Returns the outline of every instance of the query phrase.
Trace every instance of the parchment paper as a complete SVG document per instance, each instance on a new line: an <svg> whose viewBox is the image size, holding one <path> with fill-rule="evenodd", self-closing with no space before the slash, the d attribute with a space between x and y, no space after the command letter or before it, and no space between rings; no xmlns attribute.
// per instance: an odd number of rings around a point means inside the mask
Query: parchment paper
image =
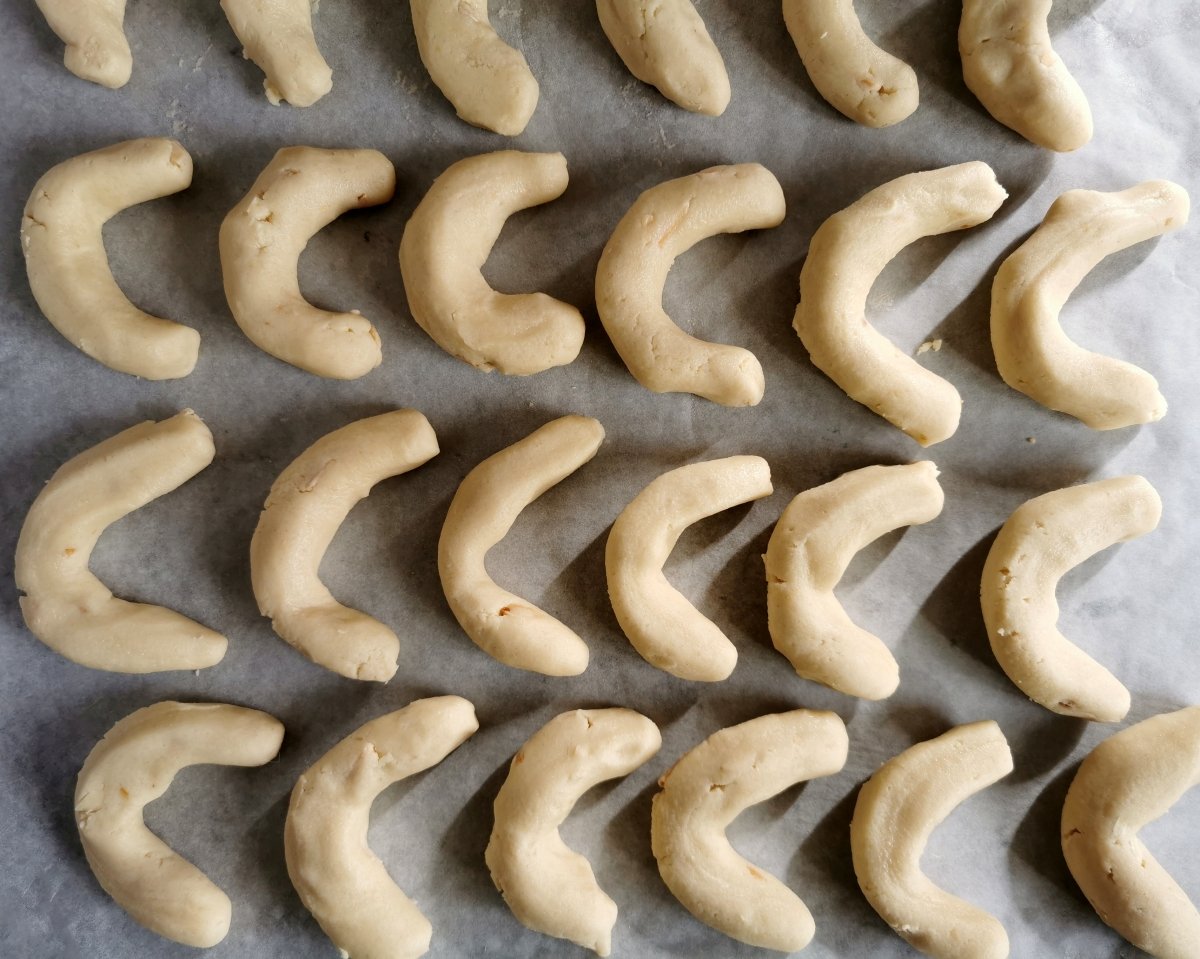
<svg viewBox="0 0 1200 959"><path fill-rule="evenodd" d="M1062 627L1131 687L1131 721L1200 701L1194 477L1200 466L1196 227L1109 258L1083 284L1064 314L1068 331L1091 348L1127 358L1156 373L1172 407L1161 423L1098 434L1011 391L997 377L987 336L989 291L993 271L1066 188L1117 189L1158 176L1197 186L1200 17L1191 2L1059 0L1050 21L1058 50L1090 96L1096 139L1077 154L1056 157L1025 142L989 118L961 83L955 0L858 4L868 32L919 72L922 107L889 131L862 129L817 97L783 28L777 1L697 3L729 66L734 100L719 120L686 114L631 77L606 42L589 0L492 0L493 22L528 58L543 95L529 129L511 146L567 153L572 182L563 199L511 219L486 270L499 289L544 290L585 310L589 337L574 364L523 380L479 373L442 353L410 319L395 256L404 222L435 176L457 158L511 144L461 123L423 71L402 0L326 0L316 15L317 40L334 70L334 91L310 110L271 106L216 3L130 3L126 20L135 60L132 82L115 93L74 78L61 65L62 46L26 0L0 10L0 384L5 408L0 433L0 643L0 953L8 957L194 956L138 926L101 891L83 858L72 816L73 779L89 750L118 718L160 699L236 702L272 711L288 728L280 759L263 769L190 768L147 813L148 823L231 895L233 929L212 957L321 957L335 954L288 884L281 845L287 798L298 773L362 722L426 695L457 692L477 704L482 730L440 766L389 791L375 806L370 844L435 926L432 956L583 956L582 950L524 929L495 892L483 861L493 801L515 749L550 717L575 706L629 705L663 727L663 751L631 776L585 796L564 831L621 907L613 954L628 957L758 955L693 920L660 882L649 848L649 806L658 776L716 728L797 705L836 710L850 725L847 768L750 810L730 830L738 849L796 889L817 916L812 958L912 955L867 905L852 876L847 829L859 784L889 757L960 722L994 717L1012 743L1017 771L960 808L937 832L923 863L934 880L1001 917L1017 956L1079 959L1137 954L1098 920L1068 876L1057 842L1061 801L1081 758L1113 729L1055 716L1024 699L992 659L978 608L978 578L994 529L1026 498L1067 484L1138 471L1154 482L1166 505L1159 530L1089 561L1062 584ZM85 669L56 656L23 628L11 574L18 527L42 483L68 458L131 424L192 406L216 434L217 461L190 483L116 524L102 540L93 567L122 596L169 605L229 635L226 660L200 673L130 677ZM945 346L919 360L957 385L966 400L959 434L928 452L848 398L812 366L790 326L799 268L815 226L868 189L906 172L977 158L990 162L1012 197L987 226L914 244L889 267L872 293L871 317L906 350L937 337ZM358 417L403 405L420 408L435 426L444 452L423 469L383 484L348 517L321 570L337 596L394 626L404 643L397 677L385 686L346 681L303 660L258 615L248 579L248 542L272 478L314 439ZM108 370L71 347L39 314L27 285L17 239L20 210L38 175L62 158L141 134L178 136L196 158L190 190L125 212L105 230L115 276L139 306L198 328L203 338L198 369L187 379L153 384ZM609 231L642 189L711 164L752 160L766 164L782 180L790 210L780 229L707 241L679 260L666 291L667 310L698 335L750 347L766 368L767 396L757 409L725 409L689 396L650 394L627 374L595 317L591 281ZM343 218L313 240L301 263L303 290L320 306L361 309L381 331L384 366L356 383L324 381L264 355L236 329L223 298L216 247L218 224L279 146L377 146L396 162L400 188L391 205ZM889 536L859 555L839 593L853 617L895 649L903 681L889 701L862 703L797 679L767 637L762 555L772 524L793 494L855 467L927 457L940 465L948 505L936 522ZM494 663L457 628L438 587L434 545L455 486L478 460L572 410L600 417L609 436L597 458L529 508L489 561L496 578L574 627L591 644L592 667L577 679L540 678ZM733 638L741 657L732 679L712 686L678 681L643 662L622 636L606 602L602 547L612 518L653 477L680 464L735 453L761 453L773 467L775 495L700 524L683 537L668 576ZM1144 834L1161 862L1200 900L1200 794Z"/></svg>

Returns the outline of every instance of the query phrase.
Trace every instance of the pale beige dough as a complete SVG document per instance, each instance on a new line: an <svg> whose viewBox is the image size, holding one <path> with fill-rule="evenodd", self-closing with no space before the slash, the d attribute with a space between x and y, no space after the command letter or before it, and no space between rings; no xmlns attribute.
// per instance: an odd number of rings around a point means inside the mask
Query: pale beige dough
<svg viewBox="0 0 1200 959"><path fill-rule="evenodd" d="M988 554L981 579L981 605L993 652L1006 674L1028 697L1056 713L1102 722L1118 722L1130 708L1130 693L1111 673L1058 632L1059 607L1054 590L1062 576L1089 557L1115 543L1131 540L1156 528L1161 515L1162 501L1148 481L1139 476L1123 476L1045 493L1023 504L1005 521Z"/></svg>
<svg viewBox="0 0 1200 959"><path fill-rule="evenodd" d="M192 947L212 947L228 934L232 908L228 896L195 867L145 827L142 807L164 795L178 771L191 765L212 764L249 767L264 765L276 757L285 731L279 720L257 710L224 704L195 704L165 701L140 709L119 721L90 752L78 776L74 800L74 816L87 860L100 885L132 918L155 933Z"/></svg>
<svg viewBox="0 0 1200 959"><path fill-rule="evenodd" d="M34 0L51 28L65 44L64 65L76 76L113 89L123 87L131 77L132 55L123 27L126 0Z"/></svg>
<svg viewBox="0 0 1200 959"><path fill-rule="evenodd" d="M932 740L916 744L887 762L861 787L851 825L851 846L855 873L865 897L884 920L914 948L936 959L1005 959L1009 953L1009 939L1003 926L994 916L936 886L920 869L920 860L932 832L964 800L1013 771L1012 753L1000 727L991 720L958 726Z"/></svg>
<svg viewBox="0 0 1200 959"><path fill-rule="evenodd" d="M268 100L277 106L283 100L297 107L309 107L332 89L332 72L318 49L313 29L311 0L221 0L221 6L235 34L244 47L243 56L258 65L265 74L264 87Z"/></svg>
<svg viewBox="0 0 1200 959"><path fill-rule="evenodd" d="M720 234L775 227L785 218L785 199L778 181L768 170L755 162L711 168L654 186L641 195L618 224L605 247L596 272L596 300L599 316L617 351L637 381L654 392L690 392L726 406L756 406L764 392L764 375L758 359L744 348L707 342L682 331L662 308L663 287L676 258L701 240Z"/></svg>
<svg viewBox="0 0 1200 959"><path fill-rule="evenodd" d="M660 750L661 733L653 722L629 708L585 709L559 714L530 738L517 753L494 803L495 821L485 856L493 881L517 919L530 928L574 943L608 957L618 912L616 904L598 885L589 861L563 843L558 829L582 794L600 782L628 775Z"/></svg>
<svg viewBox="0 0 1200 959"><path fill-rule="evenodd" d="M353 505L367 496L376 483L419 467L439 452L438 441L428 421L417 410L397 410L353 422L322 437L295 459L276 479L267 498L250 544L251 580L260 612L271 619L275 632L313 662L349 678L385 682L395 674L400 643L395 633L376 619L339 603L319 578L319 565L326 550Z"/></svg>

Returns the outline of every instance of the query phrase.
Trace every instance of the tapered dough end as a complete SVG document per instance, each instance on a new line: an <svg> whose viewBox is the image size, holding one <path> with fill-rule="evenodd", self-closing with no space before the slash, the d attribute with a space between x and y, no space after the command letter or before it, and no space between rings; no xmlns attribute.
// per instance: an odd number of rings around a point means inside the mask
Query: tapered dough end
<svg viewBox="0 0 1200 959"><path fill-rule="evenodd" d="M69 71L79 77L110 89L119 89L129 82L132 71L132 57L128 43L123 33L118 32L110 38L111 46L95 45L89 42L67 45L64 52L64 64Z"/></svg>

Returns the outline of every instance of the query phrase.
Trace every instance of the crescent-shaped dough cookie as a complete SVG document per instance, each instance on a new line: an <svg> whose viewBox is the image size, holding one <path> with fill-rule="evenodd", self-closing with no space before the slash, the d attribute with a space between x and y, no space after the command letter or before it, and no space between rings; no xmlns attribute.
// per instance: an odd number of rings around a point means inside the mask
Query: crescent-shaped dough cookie
<svg viewBox="0 0 1200 959"><path fill-rule="evenodd" d="M640 655L653 665L683 679L714 682L728 678L737 664L737 649L714 623L706 618L666 579L662 568L683 531L692 524L717 512L770 495L773 491L768 463L758 456L734 456L680 467L658 476L629 503L614 522L606 544L605 563L610 600L619 625Z"/></svg>
<svg viewBox="0 0 1200 959"><path fill-rule="evenodd" d="M112 89L120 88L128 82L132 68L132 55L123 27L126 0L34 0L53 31L65 44L64 63L68 70L79 77Z"/></svg>
<svg viewBox="0 0 1200 959"><path fill-rule="evenodd" d="M1009 953L1009 940L1003 925L992 915L934 885L920 869L920 859L933 830L964 800L1013 771L1012 755L1004 735L995 721L982 721L959 726L934 739L914 745L883 765L860 789L850 829L854 870L866 899L893 930L916 949L936 959L1005 959Z"/></svg>
<svg viewBox="0 0 1200 959"><path fill-rule="evenodd" d="M257 710L224 704L196 704L165 701L141 709L119 721L90 752L78 776L74 801L74 814L86 858L100 885L132 918L155 933L184 944L200 948L215 946L228 934L231 917L230 898L201 872L145 827L142 807L164 795L178 771L191 765L212 764L248 767L264 765L277 755L285 729L277 719Z"/></svg>
<svg viewBox="0 0 1200 959"><path fill-rule="evenodd" d="M356 379L380 365L382 358L379 336L371 323L356 310L346 313L327 312L308 303L300 292L297 273L298 259L313 235L346 211L385 203L392 198L395 186L395 168L381 152L365 149L322 149L297 145L279 150L244 197L225 217L220 230L219 245L225 293L231 312L243 332L265 352L309 372L336 379Z"/></svg>
<svg viewBox="0 0 1200 959"><path fill-rule="evenodd" d="M221 0L220 5L243 48L243 56L258 65L265 73L264 88L268 99L274 106L285 100L294 106L303 107L312 105L332 89L332 72L318 49L312 25L312 7L309 0Z"/></svg>
<svg viewBox="0 0 1200 959"><path fill-rule="evenodd" d="M1081 764L1066 796L1061 821L1062 848L1070 872L1102 920L1136 946L1158 959L1195 959L1200 938L1200 911L1138 838L1140 829L1164 815L1191 788L1200 782L1200 706L1145 719L1101 742Z"/></svg>
<svg viewBox="0 0 1200 959"><path fill-rule="evenodd" d="M715 116L722 115L732 96L723 58L690 0L595 0L601 25L612 46L634 77L657 88L664 96L689 111Z"/></svg>
<svg viewBox="0 0 1200 959"><path fill-rule="evenodd" d="M251 541L250 558L253 589L261 614L270 617L275 632L314 662L349 678L385 682L395 674L400 641L392 630L374 618L338 603L320 579L318 568L328 546L354 504L366 497L376 483L419 467L440 451L435 433L425 417L416 410L399 410L355 421L320 438L289 465L273 483Z"/></svg>
<svg viewBox="0 0 1200 959"><path fill-rule="evenodd" d="M186 410L164 421L140 423L75 456L57 470L35 499L21 529L15 556L15 580L26 625L41 641L72 661L97 669L130 673L201 669L218 663L226 653L227 638L165 607L119 600L88 568L92 552L103 531L120 518L178 487L213 462L215 451L211 433L194 411Z"/></svg>
<svg viewBox="0 0 1200 959"><path fill-rule="evenodd" d="M815 924L806 904L779 880L748 862L731 847L724 831L745 808L764 801L799 782L840 772L848 756L848 737L842 720L834 713L799 709L760 717L716 732L681 758L658 782L663 791L653 796L651 846L661 875L673 895L700 921L743 943L789 953L805 948L814 936Z"/></svg>
<svg viewBox="0 0 1200 959"><path fill-rule="evenodd" d="M398 887L368 845L368 826L372 802L391 784L436 765L479 729L472 703L455 695L418 699L407 706L366 723L327 752L301 775L292 793L284 831L285 854L289 876L303 903L342 954L359 959L415 959L429 950L433 928L414 902Z"/></svg>
<svg viewBox="0 0 1200 959"><path fill-rule="evenodd" d="M495 583L485 568L486 553L502 540L525 507L594 457L605 435L602 425L595 419L572 415L553 420L523 439L480 462L462 481L449 507L438 544L438 568L445 597L461 627L482 650L507 665L553 676L574 676L586 670L590 656L586 643L559 620Z"/></svg>
<svg viewBox="0 0 1200 959"><path fill-rule="evenodd" d="M531 929L575 943L602 956L610 955L612 931L618 914L617 905L599 886L587 859L564 844L558 830L582 794L600 782L628 775L659 751L662 736L654 722L628 708L574 710L555 717L530 738L517 753L494 803L495 821L485 856L494 883L518 920Z"/></svg>
<svg viewBox="0 0 1200 959"><path fill-rule="evenodd" d="M112 369L155 381L187 376L196 364L201 336L192 328L142 312L128 300L112 276L103 242L102 227L112 217L130 206L179 192L192 183L192 157L177 141L161 138L144 138L119 143L75 157L56 165L39 179L26 204L21 225L21 242L31 289L40 309L53 326L76 347Z"/></svg>
<svg viewBox="0 0 1200 959"><path fill-rule="evenodd" d="M443 350L479 369L526 376L574 361L580 350L586 329L578 309L543 293L505 294L494 291L480 272L509 215L552 200L563 194L568 182L566 161L561 153L497 152L469 157L455 163L438 177L415 209L403 233L398 257L411 313L418 324Z"/></svg>
<svg viewBox="0 0 1200 959"><path fill-rule="evenodd" d="M899 668L893 655L879 638L853 623L833 592L855 554L873 540L899 527L926 523L941 514L944 498L934 463L925 461L901 466L872 466L846 473L834 481L798 494L784 511L771 536L765 558L769 629L775 648L786 656L799 675L853 696L874 700L890 697L899 684Z"/></svg>
<svg viewBox="0 0 1200 959"><path fill-rule="evenodd" d="M516 136L523 132L536 108L540 89L522 53L502 40L491 25L488 14L488 0L410 0L412 21L420 57L432 80L455 108L457 115L468 123L508 136Z"/></svg>
<svg viewBox="0 0 1200 959"><path fill-rule="evenodd" d="M1024 503L1006 520L990 550L981 579L981 605L993 652L1005 673L1028 697L1056 713L1102 722L1118 722L1130 708L1130 692L1111 673L1058 632L1059 608L1055 593L1060 578L1089 557L1115 543L1127 541L1157 528L1163 504L1154 488L1141 476L1123 476L1049 492Z"/></svg>
<svg viewBox="0 0 1200 959"><path fill-rule="evenodd" d="M1051 206L1040 227L1001 265L992 287L991 336L998 369L1006 384L1050 408L1072 415L1094 429L1104 430L1157 421L1166 413L1166 403L1153 376L1134 365L1080 348L1064 333L1058 315L1077 285L1104 257L1139 242L1183 227L1189 218L1189 196L1182 187L1167 181L1148 181L1117 193L1077 190L1065 192Z"/></svg>
<svg viewBox="0 0 1200 959"><path fill-rule="evenodd" d="M964 0L958 39L965 83L994 118L1038 146L1062 152L1077 150L1091 140L1093 130L1092 117L1087 98L1051 45L1047 20L1052 0Z"/></svg>
<svg viewBox="0 0 1200 959"><path fill-rule="evenodd" d="M839 112L861 124L877 128L891 126L905 119L915 111L920 101L917 76L908 64L878 47L865 34L851 0L783 0L783 15L788 30L811 80L823 98Z"/></svg>
<svg viewBox="0 0 1200 959"><path fill-rule="evenodd" d="M764 394L764 375L757 357L743 348L703 341L681 330L662 307L663 288L676 258L701 240L717 235L778 226L785 217L785 200L780 185L770 171L756 163L714 167L660 184L643 192L616 227L601 256L596 275L596 300L599 317L622 359L638 382L654 392L690 392L726 406L755 406Z"/></svg>
<svg viewBox="0 0 1200 959"><path fill-rule="evenodd" d="M855 400L881 415L925 447L948 439L957 429L963 401L954 386L905 355L866 321L866 301L872 285L889 261L908 245L921 238L975 226L991 218L1007 196L988 164L977 161L906 175L879 186L824 222L813 236L800 277L800 299L793 325L817 366Z"/></svg>

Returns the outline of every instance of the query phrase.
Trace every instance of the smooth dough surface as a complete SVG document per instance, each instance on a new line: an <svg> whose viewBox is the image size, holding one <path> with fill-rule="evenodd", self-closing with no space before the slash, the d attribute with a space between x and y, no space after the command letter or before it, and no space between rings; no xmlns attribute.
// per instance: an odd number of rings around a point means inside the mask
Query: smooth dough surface
<svg viewBox="0 0 1200 959"><path fill-rule="evenodd" d="M221 0L221 6L235 34L244 47L243 56L253 61L265 74L264 87L267 98L274 106L284 101L299 107L310 106L332 89L332 72L318 49L313 29L311 0Z"/></svg>
<svg viewBox="0 0 1200 959"><path fill-rule="evenodd" d="M34 0L53 31L65 44L64 65L76 76L112 89L123 87L131 77L132 55L123 27L126 0Z"/></svg>

